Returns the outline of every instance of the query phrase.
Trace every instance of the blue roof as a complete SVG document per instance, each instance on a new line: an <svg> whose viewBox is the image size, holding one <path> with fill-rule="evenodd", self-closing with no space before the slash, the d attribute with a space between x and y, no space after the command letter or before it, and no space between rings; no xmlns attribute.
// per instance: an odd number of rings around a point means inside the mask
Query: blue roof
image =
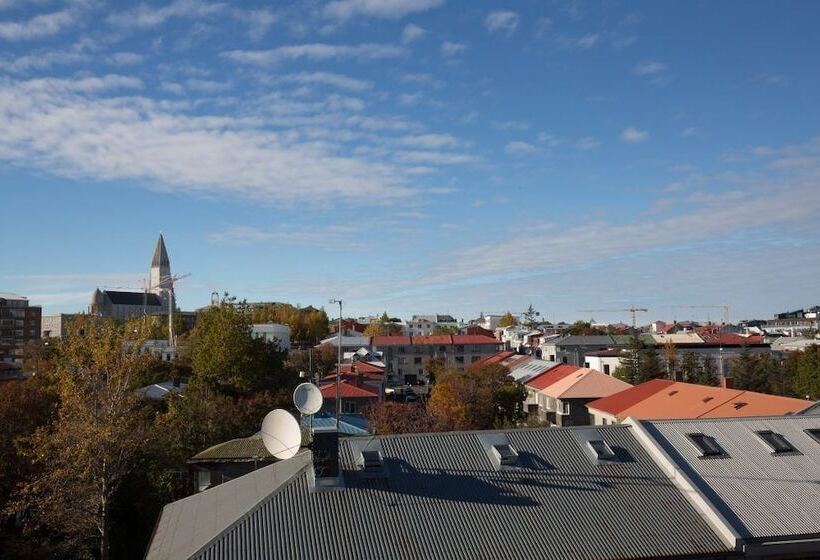
<svg viewBox="0 0 820 560"><path fill-rule="evenodd" d="M347 436L365 436L370 435L368 422L360 415L344 414L340 416L339 429L339 434ZM336 426L335 416L325 412L321 412L313 415L313 428L332 428ZM310 427L310 416L302 416L301 423L303 427Z"/></svg>

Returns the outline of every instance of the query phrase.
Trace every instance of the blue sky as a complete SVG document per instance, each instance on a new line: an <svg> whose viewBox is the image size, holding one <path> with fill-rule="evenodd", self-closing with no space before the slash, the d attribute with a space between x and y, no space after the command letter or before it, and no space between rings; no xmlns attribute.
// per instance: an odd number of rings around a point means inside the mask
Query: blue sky
<svg viewBox="0 0 820 560"><path fill-rule="evenodd" d="M204 305L214 289L244 298L322 305L331 297L345 298L350 314L448 312L461 319L534 305L549 319L589 318L588 308L648 307L653 318L717 319L720 312L674 308L675 304L730 304L732 318L767 317L777 311L818 303L820 208L820 88L817 2L462 2L438 0L356 0L236 3L184 0L143 3L107 3L90 0L0 0L0 231L4 240L0 290L23 293L50 312L84 310L95 286L140 286L159 230L165 233L174 272L193 274L178 284L178 299L185 309ZM596 320L626 320L627 313L596 316Z"/></svg>

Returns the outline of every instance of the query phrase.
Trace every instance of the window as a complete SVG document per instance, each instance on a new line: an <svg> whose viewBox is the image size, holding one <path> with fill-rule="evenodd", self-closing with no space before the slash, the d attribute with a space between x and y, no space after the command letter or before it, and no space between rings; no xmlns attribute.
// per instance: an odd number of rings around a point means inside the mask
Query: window
<svg viewBox="0 0 820 560"><path fill-rule="evenodd" d="M762 430L755 433L764 441L774 454L796 453L798 451L782 434L776 433L770 430Z"/></svg>
<svg viewBox="0 0 820 560"><path fill-rule="evenodd" d="M555 355L549 355L548 358L549 361L555 361Z"/></svg>
<svg viewBox="0 0 820 560"><path fill-rule="evenodd" d="M420 357L415 357L414 360L414 364L421 364L422 362L422 358Z"/></svg>
<svg viewBox="0 0 820 560"><path fill-rule="evenodd" d="M587 370L590 366L589 362L584 362L584 368L587 368Z"/></svg>
<svg viewBox="0 0 820 560"><path fill-rule="evenodd" d="M608 375L610 374L610 364L604 364L603 369L604 370L603 372Z"/></svg>
<svg viewBox="0 0 820 560"><path fill-rule="evenodd" d="M724 451L713 437L700 433L691 433L686 435L700 453L702 457L719 457L727 455Z"/></svg>
<svg viewBox="0 0 820 560"><path fill-rule="evenodd" d="M343 413L348 414L352 414L356 412L356 405L354 402L348 401L344 401L342 402L343 408Z"/></svg>
<svg viewBox="0 0 820 560"><path fill-rule="evenodd" d="M811 437L819 443L820 443L820 428L811 428L805 430L804 429L805 433Z"/></svg>
<svg viewBox="0 0 820 560"><path fill-rule="evenodd" d="M604 440L591 440L587 442L589 446L595 454L598 460L611 461L618 459L610 446Z"/></svg>
<svg viewBox="0 0 820 560"><path fill-rule="evenodd" d="M560 406L561 414L565 415L569 415L570 413L570 403L567 401L559 401Z"/></svg>

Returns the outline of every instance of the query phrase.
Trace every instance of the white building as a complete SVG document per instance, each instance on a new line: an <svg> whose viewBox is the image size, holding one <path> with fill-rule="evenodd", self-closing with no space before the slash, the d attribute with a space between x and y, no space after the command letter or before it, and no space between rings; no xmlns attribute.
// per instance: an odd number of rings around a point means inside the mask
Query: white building
<svg viewBox="0 0 820 560"><path fill-rule="evenodd" d="M455 332L459 325L457 321L450 315L431 314L429 315L413 315L411 319L405 324L405 334L408 336L429 336L435 334L441 334L436 327L450 329Z"/></svg>
<svg viewBox="0 0 820 560"><path fill-rule="evenodd" d="M254 324L251 329L251 333L254 338L264 338L267 342L272 342L278 345L279 350L289 351L291 346L291 331L289 326L280 324L269 323L263 324Z"/></svg>

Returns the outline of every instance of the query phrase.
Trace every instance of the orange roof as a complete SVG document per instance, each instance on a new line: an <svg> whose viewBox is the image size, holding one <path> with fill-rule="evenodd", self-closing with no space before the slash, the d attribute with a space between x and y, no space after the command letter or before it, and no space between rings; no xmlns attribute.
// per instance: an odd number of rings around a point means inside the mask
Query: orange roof
<svg viewBox="0 0 820 560"><path fill-rule="evenodd" d="M631 417L638 419L682 419L778 415L798 412L813 404L809 401L746 391L664 380L653 380L604 399L600 399L587 404L588 408L610 413L621 420Z"/></svg>
<svg viewBox="0 0 820 560"><path fill-rule="evenodd" d="M540 392L554 398L596 398L605 397L632 387L632 385L619 379L593 369L585 368L579 368L578 370L558 381L544 388Z"/></svg>
<svg viewBox="0 0 820 560"><path fill-rule="evenodd" d="M449 345L454 344L452 340L451 335L430 335L428 336L416 336L412 337L412 345Z"/></svg>
<svg viewBox="0 0 820 560"><path fill-rule="evenodd" d="M475 365L481 365L499 363L504 361L511 357L516 356L517 353L513 351L502 351L477 361L472 364Z"/></svg>
<svg viewBox="0 0 820 560"><path fill-rule="evenodd" d="M357 362L341 364L341 370L342 374L351 372L356 373L384 373L384 368L368 362L356 361ZM333 371L335 371L335 366Z"/></svg>
<svg viewBox="0 0 820 560"><path fill-rule="evenodd" d="M481 335L471 335L452 335L453 343L456 344L492 344L496 345L500 344L500 341L494 337Z"/></svg>
<svg viewBox="0 0 820 560"><path fill-rule="evenodd" d="M368 390L351 384L346 381L341 381L339 384L339 390L340 398L346 399L357 398L378 398L377 394ZM319 386L324 399L328 399L335 400L336 394L336 387L335 383Z"/></svg>
<svg viewBox="0 0 820 560"><path fill-rule="evenodd" d="M561 364L542 373L532 378L524 384L529 388L540 390L545 388L563 379L581 368L564 364Z"/></svg>
<svg viewBox="0 0 820 560"><path fill-rule="evenodd" d="M411 337L407 336L375 336L371 338L371 346L382 346L405 345L411 345Z"/></svg>

